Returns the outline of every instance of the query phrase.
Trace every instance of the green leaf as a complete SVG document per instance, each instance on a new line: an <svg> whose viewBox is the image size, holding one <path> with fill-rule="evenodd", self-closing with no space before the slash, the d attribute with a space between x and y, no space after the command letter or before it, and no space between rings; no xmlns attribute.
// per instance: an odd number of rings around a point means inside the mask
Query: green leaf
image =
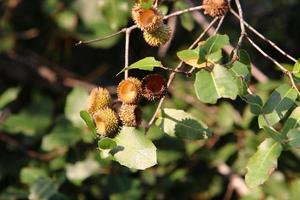
<svg viewBox="0 0 300 200"><path fill-rule="evenodd" d="M115 142L117 143L117 147L112 150L111 152L116 160L118 162L122 165L127 166L125 167L132 168L142 170L154 166L157 162L156 148L152 142L152 141L147 138L143 132L139 130L132 127L123 127L119 134L114 138Z"/></svg>
<svg viewBox="0 0 300 200"><path fill-rule="evenodd" d="M126 68L124 68L120 73L119 71L118 75L126 70L135 69L137 69L149 71L154 71L152 70L156 67L162 67L162 63L159 61L158 61L153 57L147 57L145 58L140 60L132 64Z"/></svg>
<svg viewBox="0 0 300 200"><path fill-rule="evenodd" d="M282 133L281 133L277 131L273 128L272 127L264 126L263 128L268 135L274 140L282 144L284 144L286 140L285 134L284 136Z"/></svg>
<svg viewBox="0 0 300 200"><path fill-rule="evenodd" d="M192 13L187 13L180 15L180 20L183 27L188 31L192 31L195 25L193 18L191 14ZM180 1L176 1L175 6L178 9L176 10L181 10L185 9L189 7L186 2Z"/></svg>
<svg viewBox="0 0 300 200"><path fill-rule="evenodd" d="M300 148L300 130L294 129L290 130L287 134L288 140L288 145L293 148Z"/></svg>
<svg viewBox="0 0 300 200"><path fill-rule="evenodd" d="M239 95L242 96L244 96L249 93L247 91L248 86L247 85L249 84L251 77L251 73L247 65L244 64L238 61L235 61L230 69L230 70L233 74L236 79L236 83L238 87L239 91Z"/></svg>
<svg viewBox="0 0 300 200"><path fill-rule="evenodd" d="M194 50L184 50L177 52L177 55L180 60L184 62L184 63L196 68L203 68L207 67L208 63L206 63L198 64L199 52L197 49L192 49Z"/></svg>
<svg viewBox="0 0 300 200"><path fill-rule="evenodd" d="M47 178L39 178L30 188L30 192L29 199L32 200L50 200L57 192L57 185L51 179Z"/></svg>
<svg viewBox="0 0 300 200"><path fill-rule="evenodd" d="M261 98L259 97L261 96L255 95L251 95L249 94L242 98L245 101L249 104L250 104L250 109L253 114L257 115L261 114L263 107L263 102Z"/></svg>
<svg viewBox="0 0 300 200"><path fill-rule="evenodd" d="M86 111L80 111L80 116L85 122L88 127L92 132L94 138L95 137L96 139L97 135L97 131L94 123L92 118L88 112Z"/></svg>
<svg viewBox="0 0 300 200"><path fill-rule="evenodd" d="M238 94L238 88L236 84L236 81L230 71L224 67L220 65L215 65L215 66L212 72L207 72L209 71L203 70L199 71L196 75L196 79L194 85L196 93L197 96L199 100L205 103L215 104L219 98L225 98L236 99L236 98Z"/></svg>
<svg viewBox="0 0 300 200"><path fill-rule="evenodd" d="M85 110L87 106L88 97L88 93L85 89L77 87L72 90L67 97L66 101L65 110L65 114L66 118L72 122L74 126L82 127L84 124L81 118L80 113L81 110Z"/></svg>
<svg viewBox="0 0 300 200"><path fill-rule="evenodd" d="M42 143L41 148L45 151L51 151L57 148L63 147L67 147L76 144L80 139L82 130L79 128L75 127L67 120L63 118L60 118L51 132L42 139Z"/></svg>
<svg viewBox="0 0 300 200"><path fill-rule="evenodd" d="M300 60L299 58L293 67L293 70L292 71L296 73L299 73L300 71Z"/></svg>
<svg viewBox="0 0 300 200"><path fill-rule="evenodd" d="M272 172L276 169L277 165L277 161L283 149L280 143L275 142L273 139L267 138L269 139L264 140L259 146L257 151L249 160L247 164L247 173L245 178L246 182L246 183L250 188L254 188L264 183L268 178Z"/></svg>
<svg viewBox="0 0 300 200"><path fill-rule="evenodd" d="M15 100L17 97L20 91L20 88L18 87L14 87L16 88L10 88L3 92L0 97L0 109L7 105L9 103Z"/></svg>
<svg viewBox="0 0 300 200"><path fill-rule="evenodd" d="M25 184L31 184L41 177L47 177L47 173L45 169L41 168L31 167L25 167L24 169L23 167L20 173L20 181Z"/></svg>
<svg viewBox="0 0 300 200"><path fill-rule="evenodd" d="M297 107L297 109L296 107L285 122L283 127L282 132L284 135L288 135L287 134L290 130L297 129L299 126L300 128L300 107Z"/></svg>
<svg viewBox="0 0 300 200"><path fill-rule="evenodd" d="M205 62L210 61L214 63L220 60L222 56L221 51L221 50L224 46L229 44L229 37L226 35L221 35L217 34L213 36L212 36L209 38L199 46L199 58L198 63L200 64Z"/></svg>
<svg viewBox="0 0 300 200"><path fill-rule="evenodd" d="M300 180L299 178L294 180L293 180L290 185L290 200L298 200L299 198L299 192L300 184Z"/></svg>
<svg viewBox="0 0 300 200"><path fill-rule="evenodd" d="M165 133L171 136L176 136L182 139L196 140L201 139L208 139L211 135L211 133L207 127L207 125L202 122L191 115L181 110L171 109L165 108L167 109L162 109L161 114L159 118L156 123Z"/></svg>
<svg viewBox="0 0 300 200"><path fill-rule="evenodd" d="M242 50L244 49L238 51L239 61L244 64L248 66L249 70L251 70L251 65L250 67L251 63L251 60L249 55L246 50Z"/></svg>
<svg viewBox="0 0 300 200"><path fill-rule="evenodd" d="M265 116L271 126L279 122L285 115L292 106L293 106L298 95L296 90L286 84L284 84L280 86L273 92L268 100L264 106L262 112ZM266 121L262 115L260 115L259 118L259 125L261 128L265 125L267 125Z"/></svg>
<svg viewBox="0 0 300 200"><path fill-rule="evenodd" d="M149 0L147 1L142 1L142 8L147 9L151 8L154 2L154 0Z"/></svg>
<svg viewBox="0 0 300 200"><path fill-rule="evenodd" d="M100 149L104 149L104 150L108 149L112 149L116 147L117 145L117 144L113 139L109 138L102 138L102 139L98 141L98 146Z"/></svg>
<svg viewBox="0 0 300 200"><path fill-rule="evenodd" d="M75 184L78 185L80 185L82 181L96 173L98 171L100 166L98 162L91 158L88 158L85 160L77 162L74 164L68 164L66 167L66 172L67 178Z"/></svg>
<svg viewBox="0 0 300 200"><path fill-rule="evenodd" d="M45 96L45 98L38 94L33 95L33 102L28 108L23 110L17 114L13 114L2 124L0 124L0 129L2 129L9 133L14 134L21 133L28 136L38 136L42 135L51 123L51 118L53 111L53 104L51 100Z"/></svg>

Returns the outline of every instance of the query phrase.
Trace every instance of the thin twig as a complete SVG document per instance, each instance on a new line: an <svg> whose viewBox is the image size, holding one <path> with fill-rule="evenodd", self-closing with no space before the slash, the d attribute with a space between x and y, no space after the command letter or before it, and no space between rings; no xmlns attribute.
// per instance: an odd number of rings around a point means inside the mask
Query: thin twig
<svg viewBox="0 0 300 200"><path fill-rule="evenodd" d="M252 26L245 21L243 22L246 27L253 33L259 37L263 40L268 43L275 49L283 55L287 57L289 59L294 62L298 62L296 61L298 60L287 53L273 42L267 38L258 31ZM238 14L233 10L230 10L231 13L238 19L240 18Z"/></svg>
<svg viewBox="0 0 300 200"><path fill-rule="evenodd" d="M160 110L165 99L165 96L163 96L160 100L156 109L146 128L146 132L148 130L150 126L154 123L157 116ZM205 35L207 32L214 24L217 20L217 18L215 18L209 25L201 34L189 48L189 49L193 49ZM169 77L167 85L167 89L169 88L171 84L175 77L176 73L177 72L172 72ZM180 62L174 70L180 70L183 64L183 62Z"/></svg>
<svg viewBox="0 0 300 200"><path fill-rule="evenodd" d="M129 74L128 69L127 70L129 63L129 51L130 41L130 37L131 29L129 28L127 28L125 34L126 32L125 41L125 66L124 79L127 79Z"/></svg>
<svg viewBox="0 0 300 200"><path fill-rule="evenodd" d="M255 49L259 52L265 57L275 64L284 74L288 76L293 87L297 92L300 97L300 92L297 86L296 85L295 81L294 81L292 72L291 72L286 69L276 60L270 56L264 51L252 40L247 36L246 37L246 38Z"/></svg>
<svg viewBox="0 0 300 200"><path fill-rule="evenodd" d="M177 11L168 15L166 15L163 19L165 20L170 18L173 17L184 14L184 13L196 11L204 9L203 8L203 6L197 6L189 8L183 10Z"/></svg>
<svg viewBox="0 0 300 200"><path fill-rule="evenodd" d="M220 20L218 24L218 25L214 31L214 34L213 35L217 34L219 31L224 21L225 17L225 14Z"/></svg>
<svg viewBox="0 0 300 200"><path fill-rule="evenodd" d="M233 60L236 56L237 58L238 51L242 44L244 38L246 34L244 22L243 13L241 5L239 0L235 0L236 5L238 9L239 18L240 22L240 27L241 31L239 39L237 44L235 48ZM232 8L229 9L232 10Z"/></svg>

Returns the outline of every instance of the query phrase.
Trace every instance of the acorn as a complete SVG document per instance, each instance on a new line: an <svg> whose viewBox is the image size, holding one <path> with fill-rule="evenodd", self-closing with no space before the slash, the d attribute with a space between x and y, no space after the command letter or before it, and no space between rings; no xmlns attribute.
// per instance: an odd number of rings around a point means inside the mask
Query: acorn
<svg viewBox="0 0 300 200"><path fill-rule="evenodd" d="M141 97L141 90L142 92L141 85L141 81L136 78L130 77L130 78L123 80L119 83L117 90L118 99L124 103L129 104L137 104L139 101Z"/></svg>
<svg viewBox="0 0 300 200"><path fill-rule="evenodd" d="M142 118L142 111L137 105L129 104L122 104L122 105L119 111L119 116L121 121L124 126L131 127L136 127L140 125Z"/></svg>
<svg viewBox="0 0 300 200"><path fill-rule="evenodd" d="M109 107L111 103L111 97L108 90L104 88L98 87L92 89L89 96L88 101L87 111L91 114L93 114L97 112L97 111L106 107Z"/></svg>
<svg viewBox="0 0 300 200"><path fill-rule="evenodd" d="M157 100L161 98L165 95L167 86L165 79L160 75L158 74L150 74L143 78L142 83L142 94L147 100L152 101Z"/></svg>
<svg viewBox="0 0 300 200"><path fill-rule="evenodd" d="M111 137L111 138L115 137L119 129L119 120L117 114L112 109L108 108L105 108L98 111L93 115L94 121L96 125L97 131L98 134L105 137Z"/></svg>
<svg viewBox="0 0 300 200"><path fill-rule="evenodd" d="M170 38L171 34L171 30L169 26L164 24L162 24L160 28L159 27L156 31L149 33L151 32L143 32L143 35L146 42L151 46L155 47L160 46L166 43Z"/></svg>
<svg viewBox="0 0 300 200"><path fill-rule="evenodd" d="M227 11L228 11L229 7L228 0L203 0L204 13L210 15L212 17L220 17L224 16Z"/></svg>
<svg viewBox="0 0 300 200"><path fill-rule="evenodd" d="M138 27L140 29L143 31L152 32L158 29L163 23L163 16L161 12L155 8L151 7L153 8L146 9L142 8L141 4L139 3L137 3L133 6L132 11L132 18L135 23Z"/></svg>

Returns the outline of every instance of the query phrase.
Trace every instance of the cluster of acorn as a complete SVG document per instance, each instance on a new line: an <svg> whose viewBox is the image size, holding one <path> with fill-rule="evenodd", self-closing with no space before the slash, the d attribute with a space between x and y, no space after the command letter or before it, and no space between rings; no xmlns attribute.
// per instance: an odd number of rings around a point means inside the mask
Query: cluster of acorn
<svg viewBox="0 0 300 200"><path fill-rule="evenodd" d="M170 39L171 31L170 27L167 25L163 23L163 20L164 16L158 9L153 7L149 8L143 8L142 3L144 1L140 1L133 6L132 11L132 18L137 26L137 27L143 31L143 36L146 42L151 46L159 46L164 44Z"/></svg>
<svg viewBox="0 0 300 200"><path fill-rule="evenodd" d="M152 74L143 78L142 82L138 78L131 77L121 81L117 87L117 91L118 101L113 104L112 99L108 90L100 87L92 89L88 101L88 106L87 110L93 118L95 124L99 135L112 138L116 136L121 126L133 127L137 127L140 125L142 117L142 112L138 105L142 97L150 101L158 100L165 94L166 90L166 84L165 80L161 75L157 74Z"/></svg>

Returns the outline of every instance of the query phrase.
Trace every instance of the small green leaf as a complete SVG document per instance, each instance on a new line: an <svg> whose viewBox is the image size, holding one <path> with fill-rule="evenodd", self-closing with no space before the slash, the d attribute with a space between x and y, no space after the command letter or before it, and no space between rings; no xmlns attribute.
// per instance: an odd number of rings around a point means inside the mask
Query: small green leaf
<svg viewBox="0 0 300 200"><path fill-rule="evenodd" d="M209 38L199 46L199 58L198 63L200 64L209 61L216 62L220 60L222 56L221 54L221 50L224 46L229 44L229 37L226 35L221 35L217 34L213 36L212 36Z"/></svg>
<svg viewBox="0 0 300 200"><path fill-rule="evenodd" d="M238 61L235 61L230 69L230 70L233 74L236 79L236 83L238 87L239 91L239 95L242 97L248 94L247 88L251 78L251 74L249 69L248 66Z"/></svg>
<svg viewBox="0 0 300 200"><path fill-rule="evenodd" d="M209 64L207 63L198 64L199 53L197 49L192 49L194 50L184 50L177 52L177 55L180 60L184 62L184 63L196 68L204 68Z"/></svg>
<svg viewBox="0 0 300 200"><path fill-rule="evenodd" d="M167 108L162 110L161 116L159 118L156 123L165 133L171 136L176 136L182 139L196 140L203 139L208 139L211 135L211 133L205 124L191 115L181 110L171 109L167 109Z"/></svg>
<svg viewBox="0 0 300 200"><path fill-rule="evenodd" d="M81 118L80 117L80 111L86 109L87 105L88 97L88 93L85 89L77 87L72 90L67 97L66 101L65 110L65 114L66 118L70 120L75 126L82 127L84 124Z"/></svg>
<svg viewBox="0 0 300 200"><path fill-rule="evenodd" d="M293 148L300 148L300 131L296 129L294 129L290 130L287 134L288 140L288 145Z"/></svg>
<svg viewBox="0 0 300 200"><path fill-rule="evenodd" d="M219 98L225 98L236 99L237 96L239 91L235 80L232 74L229 70L224 67L220 65L216 65L213 70L212 72L207 72L209 71L203 70L199 71L196 75L196 79L194 85L196 93L197 96L199 100L205 103L215 104Z"/></svg>
<svg viewBox="0 0 300 200"><path fill-rule="evenodd" d="M239 58L239 61L244 64L248 66L250 71L251 67L251 60L249 55L246 50L242 50L244 49L240 50L239 50L238 54Z"/></svg>
<svg viewBox="0 0 300 200"><path fill-rule="evenodd" d="M187 13L180 15L180 20L183 27L188 31L192 31L195 25L193 18L191 14L192 13ZM175 6L178 9L176 10L181 10L185 9L189 7L186 2L182 1L176 1Z"/></svg>
<svg viewBox="0 0 300 200"><path fill-rule="evenodd" d="M42 177L43 178L40 178L36 181L34 183L30 188L30 193L28 198L31 200L49 200L54 197L54 196L57 192L57 185L51 179Z"/></svg>
<svg viewBox="0 0 300 200"><path fill-rule="evenodd" d="M92 118L88 112L86 111L80 111L80 115L81 117L85 122L88 127L92 132L94 138L95 137L96 139L97 135L97 131L94 123Z"/></svg>
<svg viewBox="0 0 300 200"><path fill-rule="evenodd" d="M300 128L300 107L296 107L298 108L295 108L286 121L285 120L284 126L282 130L282 132L284 135L288 135L287 134L290 130L297 129L299 126Z"/></svg>
<svg viewBox="0 0 300 200"><path fill-rule="evenodd" d="M298 73L300 72L300 60L299 58L293 67L293 72Z"/></svg>
<svg viewBox="0 0 300 200"><path fill-rule="evenodd" d="M250 109L253 114L257 115L261 114L263 106L263 102L261 98L259 97L261 96L255 95L251 95L249 94L242 98L245 101L249 104L250 104Z"/></svg>
<svg viewBox="0 0 300 200"><path fill-rule="evenodd" d="M120 72L116 75L118 75L126 70L135 69L137 69L149 71L154 71L152 70L156 67L162 67L162 63L159 61L158 61L153 57L147 57L145 58L140 60L132 64L126 68L125 68Z"/></svg>
<svg viewBox="0 0 300 200"><path fill-rule="evenodd" d="M296 90L286 84L283 84L274 91L264 106L262 112L265 116L271 126L275 124L281 120L292 106L293 106L298 95ZM260 115L259 118L259 125L261 128L265 125L267 125L266 121L262 115Z"/></svg>
<svg viewBox="0 0 300 200"><path fill-rule="evenodd" d="M23 167L20 173L20 179L22 183L30 185L31 184L41 177L47 177L47 173L45 169L41 168L31 167L25 167L24 169Z"/></svg>
<svg viewBox="0 0 300 200"><path fill-rule="evenodd" d="M20 91L20 88L18 87L14 87L16 88L10 88L3 92L0 96L0 109L7 105L9 103L15 100L17 97Z"/></svg>
<svg viewBox="0 0 300 200"><path fill-rule="evenodd" d="M113 139L109 138L102 138L102 139L98 141L98 147L101 149L107 150L108 149L112 149L116 147L117 145L117 144Z"/></svg>
<svg viewBox="0 0 300 200"><path fill-rule="evenodd" d="M277 161L283 149L280 143L275 142L273 139L267 138L269 139L264 140L259 146L257 151L249 160L247 164L247 173L245 178L246 182L246 183L250 188L254 188L264 183L268 178L272 172L276 169L277 165Z"/></svg>
<svg viewBox="0 0 300 200"><path fill-rule="evenodd" d="M263 128L268 135L274 140L282 144L284 144L286 140L285 134L284 136L282 133L281 133L277 131L273 128L272 127L264 126Z"/></svg>
<svg viewBox="0 0 300 200"><path fill-rule="evenodd" d="M142 1L142 8L147 9L151 8L154 2L154 0L149 0L147 1Z"/></svg>
<svg viewBox="0 0 300 200"><path fill-rule="evenodd" d="M137 129L130 127L123 127L119 134L113 139L118 145L111 151L116 161L125 166L131 168L142 170L154 166L157 162L156 148L152 142L152 141L147 138L143 132Z"/></svg>

